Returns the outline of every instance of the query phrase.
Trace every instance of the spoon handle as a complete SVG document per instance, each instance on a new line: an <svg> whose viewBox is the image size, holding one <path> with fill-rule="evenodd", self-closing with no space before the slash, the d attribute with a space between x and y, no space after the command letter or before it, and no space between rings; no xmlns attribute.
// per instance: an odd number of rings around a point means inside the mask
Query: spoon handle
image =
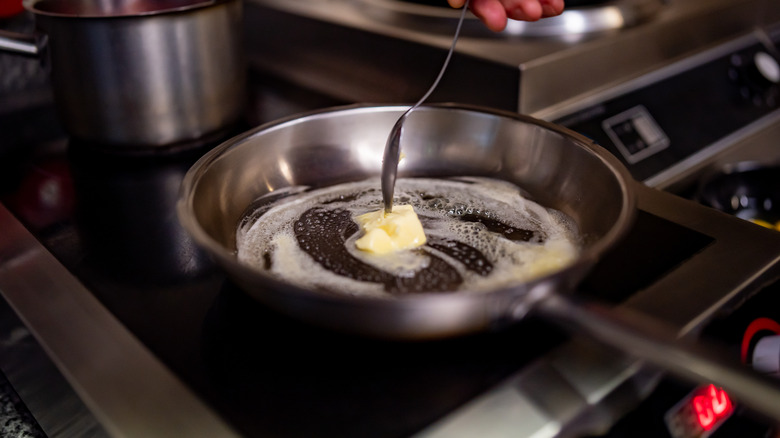
<svg viewBox="0 0 780 438"><path fill-rule="evenodd" d="M454 51L468 7L470 0L466 0L462 10L449 51L436 79L427 91L414 105L409 108L401 115L392 128L387 140L383 157L381 179L381 187L384 206L384 210L386 214L392 212L393 202L394 188L397 175L397 169L400 158L400 142L403 123L411 111L420 106L430 95L438 85L446 70Z"/></svg>

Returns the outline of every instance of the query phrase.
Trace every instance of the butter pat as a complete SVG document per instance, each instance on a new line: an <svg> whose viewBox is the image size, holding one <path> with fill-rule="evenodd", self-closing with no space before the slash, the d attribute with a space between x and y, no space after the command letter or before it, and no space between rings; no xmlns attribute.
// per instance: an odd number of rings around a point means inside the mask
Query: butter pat
<svg viewBox="0 0 780 438"><path fill-rule="evenodd" d="M365 234L355 242L358 249L377 254L383 254L423 246L426 242L426 237L418 217L411 205L398 205L393 207L392 212L386 214L383 209L358 216L355 219Z"/></svg>

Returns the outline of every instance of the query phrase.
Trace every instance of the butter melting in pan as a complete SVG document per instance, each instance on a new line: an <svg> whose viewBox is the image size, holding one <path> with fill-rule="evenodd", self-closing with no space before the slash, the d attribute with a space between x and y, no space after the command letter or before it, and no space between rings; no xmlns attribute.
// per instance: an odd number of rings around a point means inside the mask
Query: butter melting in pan
<svg viewBox="0 0 780 438"><path fill-rule="evenodd" d="M411 205L394 205L391 213L385 213L383 209L359 215L355 219L363 231L363 236L356 241L357 248L375 254L382 254L419 247L425 244L427 240L420 220Z"/></svg>
<svg viewBox="0 0 780 438"><path fill-rule="evenodd" d="M525 198L518 187L507 182L483 178L433 179L398 179L396 187L397 209L385 216L378 181L370 180L339 185L313 191L295 187L287 197L271 194L258 200L257 207L238 228L236 237L239 260L282 280L305 288L333 293L384 297L407 293L419 293L464 290L472 292L486 291L521 283L563 268L576 259L580 249L578 232L574 221L559 211L546 208Z"/></svg>

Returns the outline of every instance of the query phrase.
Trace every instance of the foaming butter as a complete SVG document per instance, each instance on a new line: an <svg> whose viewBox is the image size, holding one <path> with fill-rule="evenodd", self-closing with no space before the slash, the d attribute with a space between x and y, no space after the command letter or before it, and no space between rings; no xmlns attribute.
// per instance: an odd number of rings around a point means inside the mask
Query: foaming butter
<svg viewBox="0 0 780 438"><path fill-rule="evenodd" d="M236 248L239 261L283 281L305 288L337 294L391 298L400 294L457 291L465 293L481 293L514 286L564 268L577 260L583 247L583 240L574 220L562 212L545 207L527 198L519 187L509 182L487 178L463 177L450 179L402 178L397 180L395 190L398 206L393 210L394 217L408 215L419 220L425 227L418 226L419 246L413 250L379 254L358 248L355 242L365 237L357 218L373 211L376 229L393 220L384 216L379 180L375 178L311 190L307 187L293 187L286 193L273 192L267 199L259 198L236 229ZM402 223L397 230L413 235L412 227Z"/></svg>
<svg viewBox="0 0 780 438"><path fill-rule="evenodd" d="M356 240L355 245L360 250L376 254L385 254L397 251L419 247L426 243L426 237L421 223L416 213L411 205L394 205L390 213L385 213L384 209L363 214L354 218L364 233L362 237Z"/></svg>

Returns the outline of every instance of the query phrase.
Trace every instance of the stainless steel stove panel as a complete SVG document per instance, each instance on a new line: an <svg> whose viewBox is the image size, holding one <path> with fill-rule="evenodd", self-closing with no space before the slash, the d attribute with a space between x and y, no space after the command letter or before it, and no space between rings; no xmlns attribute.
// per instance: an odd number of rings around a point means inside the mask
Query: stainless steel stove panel
<svg viewBox="0 0 780 438"><path fill-rule="evenodd" d="M516 37L499 38L464 35L459 42L453 66L447 74L469 79L445 81L432 99L484 104L479 95L505 95L502 108L532 115L583 98L735 36L742 34L778 14L776 2L761 0L669 0L660 11L647 21L628 28L596 33L573 33L554 38ZM451 33L443 34L432 27L432 32L421 31L418 26L400 26L386 20L378 20L365 12L367 5L361 0L251 0L248 6L250 60L256 66L293 79L304 85L350 101L415 102L429 85L450 43Z"/></svg>
<svg viewBox="0 0 780 438"><path fill-rule="evenodd" d="M751 32L690 56L644 75L569 105L551 109L540 114L592 138L609 149L625 162L635 177L650 186L679 193L687 190L704 174L728 162L749 160L770 163L780 159L773 133L780 129L780 112L778 100L778 85L750 78L753 58L756 54L773 55L778 63L776 45L780 40L763 29L757 28ZM663 138L664 144L656 150L643 149L632 155L620 148L620 138L608 137L612 125L639 109L657 132L649 136Z"/></svg>

